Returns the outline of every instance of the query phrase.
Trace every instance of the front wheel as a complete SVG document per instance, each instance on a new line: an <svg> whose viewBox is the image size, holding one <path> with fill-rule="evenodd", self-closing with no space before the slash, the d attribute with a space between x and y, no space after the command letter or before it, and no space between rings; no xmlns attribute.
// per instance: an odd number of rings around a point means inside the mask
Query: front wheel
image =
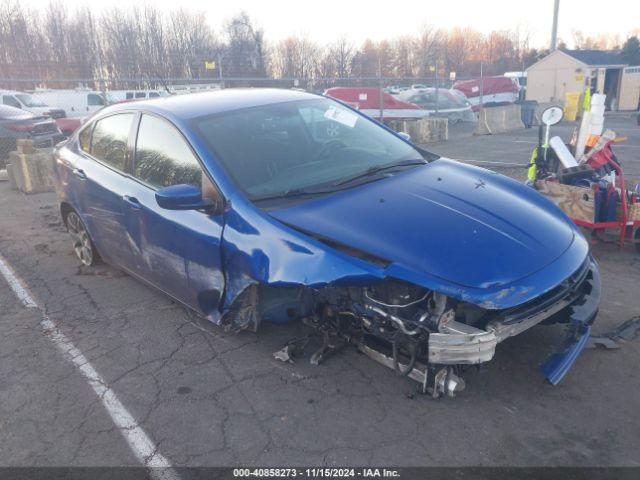
<svg viewBox="0 0 640 480"><path fill-rule="evenodd" d="M67 216L66 221L67 228L73 240L73 247L77 256L83 265L90 266L94 265L99 261L99 256L96 250L83 222L76 212L71 211Z"/></svg>

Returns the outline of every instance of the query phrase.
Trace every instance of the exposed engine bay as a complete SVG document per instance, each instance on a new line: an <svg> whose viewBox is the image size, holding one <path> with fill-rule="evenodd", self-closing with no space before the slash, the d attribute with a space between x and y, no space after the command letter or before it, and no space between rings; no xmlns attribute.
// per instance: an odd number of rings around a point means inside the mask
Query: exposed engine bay
<svg viewBox="0 0 640 480"><path fill-rule="evenodd" d="M300 319L315 330L322 344L310 357L311 363L318 364L338 350L351 345L380 363L419 383L421 391L437 398L442 395L454 396L466 386L461 376L467 366L480 364L492 360L498 343L544 321L548 323L571 323L571 306L578 304L591 294L596 281L588 260L577 272L556 288L531 302L506 310L491 310L450 298L440 293L397 280L388 280L370 286L326 287L320 289L253 285L247 290L241 313L226 319L236 324L229 327L256 329L260 321L282 322ZM277 359L289 361L309 345L309 337L291 340L282 350L275 353ZM581 324L575 323L574 335L580 334Z"/></svg>

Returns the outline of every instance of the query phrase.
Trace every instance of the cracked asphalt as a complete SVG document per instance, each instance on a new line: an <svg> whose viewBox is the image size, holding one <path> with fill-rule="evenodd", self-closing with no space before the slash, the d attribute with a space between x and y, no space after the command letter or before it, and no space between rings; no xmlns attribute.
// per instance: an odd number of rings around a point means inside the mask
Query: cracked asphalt
<svg viewBox="0 0 640 480"><path fill-rule="evenodd" d="M541 466L640 465L640 375L640 340L628 342L618 350L586 350L558 387L549 386L538 373L537 366L559 341L559 327L537 327L500 345L495 359L480 370L471 369L466 376L467 389L455 399L434 400L414 394L415 385L350 349L316 367L303 360L288 365L274 360L271 354L304 330L298 325L262 325L259 333L228 334L138 281L108 266L80 267L57 212L54 194L20 195L0 182L0 253L27 285L35 300L90 362L166 458L175 466L391 465L396 466ZM140 465L98 397L75 367L65 360L40 327L41 311L24 308L0 277L0 466L87 466ZM638 289L640 257L631 247L621 252L610 246L597 246L594 252L602 267L603 299L595 333L608 330L640 312ZM534 131L510 135L475 138L433 146L433 151L468 160L470 154L494 161L526 163ZM624 164L640 174L640 131L619 151ZM524 139L518 159L510 158L514 140ZM617 119L632 133L632 120Z"/></svg>

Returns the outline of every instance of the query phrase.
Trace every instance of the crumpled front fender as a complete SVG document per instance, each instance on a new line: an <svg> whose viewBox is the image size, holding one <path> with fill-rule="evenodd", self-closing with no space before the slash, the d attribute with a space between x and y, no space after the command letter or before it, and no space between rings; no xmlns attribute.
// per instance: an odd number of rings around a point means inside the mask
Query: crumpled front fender
<svg viewBox="0 0 640 480"><path fill-rule="evenodd" d="M226 214L222 243L223 261L226 283L222 309L223 313L228 310L238 296L250 285L259 284L275 286L302 286L312 288L318 288L331 284L338 286L343 285L368 285L385 279L384 268L375 265L329 248L321 243L255 211L230 209Z"/></svg>

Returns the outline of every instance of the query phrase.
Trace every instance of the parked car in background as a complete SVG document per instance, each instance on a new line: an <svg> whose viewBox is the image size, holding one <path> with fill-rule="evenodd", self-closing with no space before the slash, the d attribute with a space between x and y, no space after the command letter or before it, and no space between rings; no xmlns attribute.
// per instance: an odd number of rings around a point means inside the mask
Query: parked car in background
<svg viewBox="0 0 640 480"><path fill-rule="evenodd" d="M28 93L8 90L0 90L0 96L1 104L22 110L36 115L47 116L56 119L65 117L66 113L64 109L53 107Z"/></svg>
<svg viewBox="0 0 640 480"><path fill-rule="evenodd" d="M65 137L69 137L72 134L83 124L86 117L68 117L66 118L56 119L56 124L62 133Z"/></svg>
<svg viewBox="0 0 640 480"><path fill-rule="evenodd" d="M474 112L479 110L482 102L482 106L494 106L510 104L518 101L520 88L516 79L502 76L478 78L470 80L458 81L454 83L453 88L462 92L467 98L471 104Z"/></svg>
<svg viewBox="0 0 640 480"><path fill-rule="evenodd" d="M99 91L95 91L83 89L76 89L72 90L38 90L34 92L33 97L40 101L53 105L65 111L68 117L86 117L96 112L100 109L109 104L114 103L114 99L111 98L108 92L104 93Z"/></svg>
<svg viewBox="0 0 640 480"><path fill-rule="evenodd" d="M423 88L421 89L412 89L399 93L395 98L417 105L428 112L430 116L435 116L447 118L451 124L455 124L461 121L466 121L471 122L476 121L476 116L472 110L470 102L460 92L456 93L444 88L437 89L433 88ZM463 100L460 95L465 98Z"/></svg>
<svg viewBox="0 0 640 480"><path fill-rule="evenodd" d="M423 84L412 84L410 88L412 90L417 90L429 88L427 85Z"/></svg>
<svg viewBox="0 0 640 480"><path fill-rule="evenodd" d="M571 323L566 343L544 368L545 375L555 385L569 369L584 346L598 310L600 287L598 268L578 227L553 204L525 184L484 169L446 159L420 148L370 118L330 98L286 89L232 89L109 106L95 116L55 152L55 181L61 215L71 235L72 246L82 263L91 266L99 257L168 294L211 321L233 331L258 329L263 322L303 321L321 331L331 344L351 345L420 384L424 391L452 395L461 389L463 366L491 361L499 343L540 323Z"/></svg>
<svg viewBox="0 0 640 480"><path fill-rule="evenodd" d="M411 118L424 118L430 114L417 105L401 100L385 92L381 93L378 88L370 87L333 87L325 91L324 95L337 99L373 118L380 119L381 108L384 119Z"/></svg>
<svg viewBox="0 0 640 480"><path fill-rule="evenodd" d="M55 121L50 118L35 114L16 108L5 105L0 105L0 159L4 161L10 152L16 149L16 140L24 138L32 139L36 148L45 148L54 146L65 138L57 127Z"/></svg>
<svg viewBox="0 0 640 480"><path fill-rule="evenodd" d="M109 90L109 100L114 103L116 102L125 101L147 99L162 97L170 95L167 91L161 90Z"/></svg>

